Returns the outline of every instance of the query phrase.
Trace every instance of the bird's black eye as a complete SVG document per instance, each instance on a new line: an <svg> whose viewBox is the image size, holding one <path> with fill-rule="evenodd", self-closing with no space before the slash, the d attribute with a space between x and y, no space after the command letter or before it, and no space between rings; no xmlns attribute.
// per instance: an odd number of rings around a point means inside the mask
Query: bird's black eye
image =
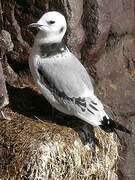
<svg viewBox="0 0 135 180"><path fill-rule="evenodd" d="M54 24L56 22L52 20L51 20L46 23L50 24Z"/></svg>

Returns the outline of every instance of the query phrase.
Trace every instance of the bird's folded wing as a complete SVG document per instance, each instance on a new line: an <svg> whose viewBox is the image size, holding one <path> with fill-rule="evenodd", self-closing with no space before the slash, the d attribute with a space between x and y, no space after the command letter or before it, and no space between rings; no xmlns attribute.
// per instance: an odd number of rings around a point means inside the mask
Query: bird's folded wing
<svg viewBox="0 0 135 180"><path fill-rule="evenodd" d="M82 79L80 75L73 71L69 69L62 69L61 67L57 68L53 67L52 70L45 69L44 66L39 66L38 69L39 78L41 83L45 85L52 93L55 93L61 97L62 96L66 96L70 98L76 97L75 98L83 97L87 97L90 95L90 91L86 84L85 83Z"/></svg>
<svg viewBox="0 0 135 180"><path fill-rule="evenodd" d="M39 66L38 71L41 84L45 86L54 96L63 106L67 106L67 108L77 111L82 112L86 112L86 111L92 115L97 114L100 108L100 102L91 92L87 86L83 81L79 75L76 75L76 73L72 73L72 71L68 72L66 70L64 71L59 72L55 73L55 71L54 71L50 73L44 70L43 66ZM101 107L102 109L102 104Z"/></svg>

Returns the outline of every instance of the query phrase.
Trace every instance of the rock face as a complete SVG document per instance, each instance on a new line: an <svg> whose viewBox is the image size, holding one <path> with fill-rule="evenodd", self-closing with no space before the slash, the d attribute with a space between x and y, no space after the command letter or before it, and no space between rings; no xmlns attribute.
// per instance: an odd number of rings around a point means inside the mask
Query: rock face
<svg viewBox="0 0 135 180"><path fill-rule="evenodd" d="M134 97L135 90L134 92L135 84L135 53L134 55L135 50L134 37L130 35L125 35L127 36L122 37L114 48L109 49L101 58L99 62L96 64L97 74L99 78L99 82L97 87L100 92L100 95L104 101L106 103L110 106L117 115L120 122L121 122L127 127L133 131L134 123L133 118L135 110L135 95ZM135 162L129 160L129 157L134 157L134 149L135 147L133 141L134 135L130 137L123 135L123 143L125 147L122 153L122 150L121 153L123 157L124 155L124 160L121 160L119 166L120 170L123 175L122 179L129 177L129 179L134 179L134 171L132 167Z"/></svg>
<svg viewBox="0 0 135 180"><path fill-rule="evenodd" d="M5 30L1 30L0 35L0 109L1 109L6 106L9 102L7 91L5 81L5 77L3 73L3 70L1 62L4 64L5 57L3 56L7 53L5 52L9 52L13 50L13 45L10 34L6 31Z"/></svg>
<svg viewBox="0 0 135 180"><path fill-rule="evenodd" d="M11 93L12 86L16 86L16 84L22 87L29 87L36 89L33 84L28 71L28 57L33 41L35 32L31 32L27 27L28 24L36 21L45 12L49 10L57 10L64 14L68 23L68 29L65 40L68 46L82 62L86 67L88 71L96 81L96 91L99 96L106 104L110 106L117 116L117 120L119 121L134 132L135 124L134 122L135 112L135 39L134 34L135 28L135 17L134 8L135 10L134 0L115 0L111 1L105 0L59 0L51 0L49 1L45 0L33 1L23 0L25 1L15 0L10 1L6 0L1 2L1 28L9 32L14 45L14 48L12 52L6 52L7 62L13 70L8 72L4 69L7 79L11 86L8 90L10 95L10 104L9 109L24 115L32 116L34 106L36 102L32 104L27 103L30 109L23 104L21 99L14 101L13 98L13 92ZM122 145L119 149L119 155L123 157L119 160L116 158L118 162L117 174L119 175L119 179L125 180L129 179L134 180L135 174L134 168L135 164L134 155L135 147L134 134L131 138L127 135L120 134L122 141ZM10 124L2 122L3 128L11 129L16 127L14 120ZM99 179L96 175L94 176L87 179ZM49 106L46 106L46 112L50 113ZM117 176L113 176L112 180L117 179ZM110 180L110 177L103 177L106 179ZM112 165L108 166L111 170ZM70 177L72 179L78 176ZM12 143L17 140L13 139ZM23 123L21 119L19 123ZM22 130L18 130L19 132L23 132ZM53 142L53 137L50 142ZM114 138L112 144L115 142ZM21 93L20 96L24 96ZM20 150L19 153L23 153ZM11 125L13 122L14 126ZM9 129L6 133L8 134Z"/></svg>

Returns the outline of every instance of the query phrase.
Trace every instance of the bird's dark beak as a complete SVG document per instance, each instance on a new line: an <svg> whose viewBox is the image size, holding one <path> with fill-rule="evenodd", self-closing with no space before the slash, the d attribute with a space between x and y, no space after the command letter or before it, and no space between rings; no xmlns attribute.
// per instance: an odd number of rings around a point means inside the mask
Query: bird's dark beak
<svg viewBox="0 0 135 180"><path fill-rule="evenodd" d="M34 27L38 28L42 26L43 25L41 25L37 23L31 23L33 24L29 24L28 27L31 28L36 28Z"/></svg>

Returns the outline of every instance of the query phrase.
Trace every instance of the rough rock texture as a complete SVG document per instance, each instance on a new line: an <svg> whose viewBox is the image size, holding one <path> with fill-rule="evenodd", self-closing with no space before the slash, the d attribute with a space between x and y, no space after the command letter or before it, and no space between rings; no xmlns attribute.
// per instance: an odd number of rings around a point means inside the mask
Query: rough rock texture
<svg viewBox="0 0 135 180"><path fill-rule="evenodd" d="M134 128L135 100L135 90L134 92L135 86L135 38L134 34L135 26L135 18L134 9L135 5L133 0L129 1L124 0L122 1L110 1L102 3L102 10L104 9L105 14L108 15L108 21L110 24L110 29L108 33L108 37L106 43L106 47L105 51L96 64L96 69L98 81L98 85L97 88L99 93L103 101L109 105L118 116L118 120L124 124L134 132ZM135 162L132 158L134 156L135 147L134 134L132 137L121 135L122 141L124 145L123 149L120 149L119 153L123 158L119 161L119 165L118 171L119 175L119 179L129 179L133 180L135 176L134 166ZM106 27L106 23L104 24L101 20L102 28Z"/></svg>
<svg viewBox="0 0 135 180"><path fill-rule="evenodd" d="M68 46L80 59L87 68L88 71L96 81L96 91L98 95L115 113L118 120L134 132L135 124L135 67L135 42L134 38L135 26L135 12L134 14L135 5L134 0L115 0L111 1L105 0L50 0L34 0L23 0L1 1L2 9L0 19L1 28L9 32L14 45L13 51L5 54L7 61L5 66L9 68L4 68L4 72L9 83L8 90L10 98L10 106L5 110L11 114L12 120L7 122L2 121L0 125L1 131L1 141L2 147L0 151L2 154L2 160L0 166L3 170L1 171L1 179L5 177L10 179L10 176L15 179L22 176L22 179L31 179L36 176L48 179L57 176L60 172L64 173L58 179L62 178L73 179L81 179L82 176L85 179L104 179L113 180L117 179L116 172L116 168L119 179L126 180L134 180L135 174L134 165L135 167L135 161L134 157L135 145L134 135L131 136L120 134L122 146L119 146L119 159L117 152L118 145L112 134L108 135L99 130L96 134L100 142L103 141L102 147L104 148L107 140L108 150L101 151L100 158L96 148L97 156L92 162L91 150L88 152L80 142L77 133L68 128L48 122L44 123L39 120L33 121L33 116L42 116L42 119L50 119L51 107L46 103L41 107L42 102L41 97L33 92L30 88L36 90L28 71L28 57L31 45L32 45L35 32L31 32L27 27L27 25L37 20L46 10L57 10L61 12L65 15L68 22L68 29L65 40ZM34 170L38 164L39 169L34 174ZM50 143L55 152L50 151ZM69 158L68 161L65 157L65 153ZM47 168L53 171L52 175ZM108 151L112 154L110 159ZM105 163L102 167L100 166L102 162ZM75 141L80 144L77 147ZM47 154L48 159L43 158ZM77 161L81 162L81 165L76 163ZM57 149L56 142L59 142ZM46 168L46 175L43 174ZM62 125L67 125L63 121ZM48 137L50 142L46 142ZM68 150L67 155L65 149ZM65 174L66 170L69 173ZM91 172L94 175L90 176Z"/></svg>
<svg viewBox="0 0 135 180"><path fill-rule="evenodd" d="M5 81L5 77L3 73L2 63L4 64L5 59L4 55L5 57L6 52L9 52L13 50L13 43L12 43L10 34L6 31L4 30L0 30L0 109L1 109L6 106L9 102L6 86Z"/></svg>
<svg viewBox="0 0 135 180"><path fill-rule="evenodd" d="M134 97L135 90L134 92L135 86L135 60L134 62L135 56L135 47L134 36L129 35L125 35L127 36L122 37L114 48L109 49L102 57L100 61L96 64L97 72L97 74L99 78L99 82L97 87L100 92L100 95L104 101L106 103L110 106L117 115L119 120L120 121L133 132L134 120L130 117L134 116L135 110L135 95ZM131 136L133 137L123 136L123 144L125 144L125 147L122 153L125 160L121 159L120 164L120 170L123 175L123 178L127 179L127 177L130 179L134 179L134 168L132 169L133 165L133 161L128 160L127 164L125 158L128 157L134 157L134 147L135 149L134 143L132 140L134 137L134 135Z"/></svg>

